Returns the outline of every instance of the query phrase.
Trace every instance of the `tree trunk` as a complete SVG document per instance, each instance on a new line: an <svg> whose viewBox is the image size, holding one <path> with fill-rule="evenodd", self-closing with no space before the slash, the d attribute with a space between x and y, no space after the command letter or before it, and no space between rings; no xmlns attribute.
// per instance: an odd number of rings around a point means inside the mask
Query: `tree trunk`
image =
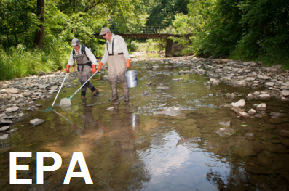
<svg viewBox="0 0 289 191"><path fill-rule="evenodd" d="M36 46L41 49L42 49L44 45L44 33L45 35L44 30L44 0L37 0L37 6L36 15L38 16L41 23L36 30L36 32L34 42L34 46Z"/></svg>

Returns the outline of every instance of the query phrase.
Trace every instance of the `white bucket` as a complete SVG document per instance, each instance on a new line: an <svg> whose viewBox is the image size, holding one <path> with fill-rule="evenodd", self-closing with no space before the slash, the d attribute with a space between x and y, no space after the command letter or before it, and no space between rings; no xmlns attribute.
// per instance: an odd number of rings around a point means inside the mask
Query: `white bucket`
<svg viewBox="0 0 289 191"><path fill-rule="evenodd" d="M125 74L127 82L127 87L129 88L136 87L138 84L137 78L137 74L135 70L127 70Z"/></svg>

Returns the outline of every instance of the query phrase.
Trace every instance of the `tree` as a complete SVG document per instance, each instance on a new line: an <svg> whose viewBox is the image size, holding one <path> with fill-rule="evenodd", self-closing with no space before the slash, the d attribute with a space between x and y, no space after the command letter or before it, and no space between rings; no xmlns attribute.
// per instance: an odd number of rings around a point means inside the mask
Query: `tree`
<svg viewBox="0 0 289 191"><path fill-rule="evenodd" d="M37 0L37 4L36 15L37 15L39 19L39 23L38 28L37 27L34 41L34 45L41 49L43 48L44 44L44 36L45 38L44 29L44 0Z"/></svg>
<svg viewBox="0 0 289 191"><path fill-rule="evenodd" d="M148 0L150 1L146 1L148 17L146 22L146 26L151 28L153 29L149 32L153 32L154 27L158 28L163 29L167 27L172 24L173 21L178 13L181 13L185 15L188 14L188 10L187 6L189 2L189 0Z"/></svg>

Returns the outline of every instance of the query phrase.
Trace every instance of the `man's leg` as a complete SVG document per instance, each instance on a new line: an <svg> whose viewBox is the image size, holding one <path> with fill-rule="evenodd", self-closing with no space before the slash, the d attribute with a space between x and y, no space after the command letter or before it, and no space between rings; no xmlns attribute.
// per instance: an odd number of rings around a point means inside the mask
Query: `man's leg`
<svg viewBox="0 0 289 191"><path fill-rule="evenodd" d="M85 81L85 78L83 76L82 65L78 65L77 67L78 73L79 82L80 82L82 86ZM82 88L81 97L83 100L85 97L87 86L86 85Z"/></svg>
<svg viewBox="0 0 289 191"><path fill-rule="evenodd" d="M98 89L95 88L90 81L86 83L89 85L87 85L88 87L92 92L92 96L95 96L99 94Z"/></svg>
<svg viewBox="0 0 289 191"><path fill-rule="evenodd" d="M109 81L111 87L112 95L112 97L108 100L111 101L116 101L118 99L117 90L117 82L115 81Z"/></svg>
<svg viewBox="0 0 289 191"><path fill-rule="evenodd" d="M118 99L117 88L117 76L115 70L115 62L113 57L115 56L109 56L108 61L108 80L110 84L112 93L112 97L108 100L111 101L116 101Z"/></svg>
<svg viewBox="0 0 289 191"><path fill-rule="evenodd" d="M113 56L115 57L115 63L117 63L116 66L116 72L119 78L123 88L124 100L124 102L128 102L129 100L129 90L127 86L127 83L125 75L126 65L125 67L126 63L126 60L124 56L122 55L117 55Z"/></svg>
<svg viewBox="0 0 289 191"><path fill-rule="evenodd" d="M127 82L126 78L124 74L120 75L119 74L119 78L123 88L124 98L124 102L128 102L129 100L129 90L127 86Z"/></svg>
<svg viewBox="0 0 289 191"><path fill-rule="evenodd" d="M81 96L82 97L80 98L85 99L86 91L88 86L87 83L82 87ZM81 81L81 85L83 85L85 82L86 81Z"/></svg>

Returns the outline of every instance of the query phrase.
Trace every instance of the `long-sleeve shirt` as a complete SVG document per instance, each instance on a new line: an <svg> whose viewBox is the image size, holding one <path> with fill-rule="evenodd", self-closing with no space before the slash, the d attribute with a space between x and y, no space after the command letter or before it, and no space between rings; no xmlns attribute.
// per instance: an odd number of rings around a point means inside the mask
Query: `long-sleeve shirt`
<svg viewBox="0 0 289 191"><path fill-rule="evenodd" d="M96 57L94 55L89 48L85 47L85 52L87 56L92 63L92 65L98 65ZM71 52L70 58L68 60L68 65L74 66L72 65L74 65L73 50ZM81 54L82 54L82 46L81 44L79 51L79 53L76 53L78 52L74 50L76 55Z"/></svg>
<svg viewBox="0 0 289 191"><path fill-rule="evenodd" d="M123 53L125 58L128 59L130 59L129 53L127 47L127 46L122 36L112 34L112 36L111 41L105 41L107 42L105 46L105 52L101 61L104 65L107 63L109 54L112 54L112 49L114 53L114 54L121 53ZM111 45L114 44L114 47Z"/></svg>

